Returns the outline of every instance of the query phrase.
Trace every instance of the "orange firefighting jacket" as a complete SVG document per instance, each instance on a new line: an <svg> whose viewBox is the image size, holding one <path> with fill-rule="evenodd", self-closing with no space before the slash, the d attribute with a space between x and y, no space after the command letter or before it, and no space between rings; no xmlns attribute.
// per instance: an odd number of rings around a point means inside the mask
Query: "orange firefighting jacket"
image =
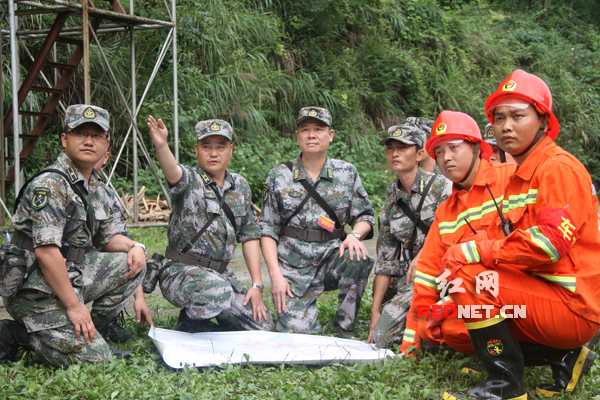
<svg viewBox="0 0 600 400"><path fill-rule="evenodd" d="M596 323L600 323L600 242L597 194L587 170L575 157L558 146L546 136L517 170L510 180L504 197L503 214L512 221L515 231L505 238L500 229L499 221L495 221L496 237L492 252L492 264L503 263L553 282L566 289L559 292L561 299L574 313ZM541 226L540 211L551 208L566 209L573 219L563 218L550 225Z"/></svg>
<svg viewBox="0 0 600 400"><path fill-rule="evenodd" d="M459 190L453 185L453 192L447 200L439 206L436 212L434 222L425 241L417 266L414 283L413 298L407 318L407 324L400 350L405 354L409 346L413 345L419 350L422 342L418 336L418 307L440 304L449 299L440 299L440 292L436 278L444 272L441 268L441 260L449 247L460 242L463 238L473 235L472 231L468 224L476 231L487 231L490 226L498 217L496 206L486 186L488 184L499 207L502 207L503 195L510 177L515 172L516 164L493 164L489 161L481 160L474 183L469 191ZM495 238L495 226L491 234L487 232L490 239Z"/></svg>

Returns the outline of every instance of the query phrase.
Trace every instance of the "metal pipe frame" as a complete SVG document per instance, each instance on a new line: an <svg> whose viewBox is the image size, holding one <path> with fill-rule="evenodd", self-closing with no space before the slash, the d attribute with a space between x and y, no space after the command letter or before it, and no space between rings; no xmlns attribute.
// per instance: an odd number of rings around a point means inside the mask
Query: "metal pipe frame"
<svg viewBox="0 0 600 400"><path fill-rule="evenodd" d="M167 51L171 39L172 29L171 29L164 43L158 58L155 64L154 69L144 91L144 92L139 102L136 114L138 113L153 82L163 61ZM108 178L108 182L110 182L115 171L117 163L121 155L133 127L131 123L128 130L117 156L110 174ZM168 202L170 200L167 198Z"/></svg>
<svg viewBox="0 0 600 400"><path fill-rule="evenodd" d="M91 31L93 37L108 69L122 102L133 125L136 134L135 138L140 146L162 190L170 206L170 198L160 178L148 151L143 141L143 138L135 122L134 115L128 105L124 95L108 61L97 36L94 31Z"/></svg>
<svg viewBox="0 0 600 400"><path fill-rule="evenodd" d="M136 79L135 40L135 32L131 28L130 37L131 84L131 98L133 114L132 117L132 122L137 128L137 113L138 115L136 104ZM133 160L133 207L133 222L137 224L139 215L138 192L138 160L137 141L133 140L132 152ZM134 8L134 4L133 0L129 0L129 9L130 15L133 15Z"/></svg>
<svg viewBox="0 0 600 400"><path fill-rule="evenodd" d="M173 29L173 87L174 115L173 119L174 123L174 148L175 158L178 163L179 161L179 138L178 115L178 70L177 47L177 27L175 23ZM172 12L171 17L174 22L176 17L176 0L172 0Z"/></svg>
<svg viewBox="0 0 600 400"><path fill-rule="evenodd" d="M18 193L21 187L20 176L20 153L19 138L20 134L19 119L19 101L18 94L19 90L18 67L18 53L16 35L17 28L16 24L15 5L14 0L8 0L9 8L10 41L11 63L11 72L12 94L13 130L14 172L14 183L15 193Z"/></svg>

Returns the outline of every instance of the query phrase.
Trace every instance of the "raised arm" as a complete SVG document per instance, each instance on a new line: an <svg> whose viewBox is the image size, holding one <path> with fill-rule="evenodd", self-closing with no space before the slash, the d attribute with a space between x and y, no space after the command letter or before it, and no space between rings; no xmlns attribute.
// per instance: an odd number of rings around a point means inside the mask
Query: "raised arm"
<svg viewBox="0 0 600 400"><path fill-rule="evenodd" d="M165 125L161 119L156 120L153 116L148 116L148 126L150 134L150 137L155 147L159 163L169 185L174 186L181 180L183 173L167 143L168 131Z"/></svg>

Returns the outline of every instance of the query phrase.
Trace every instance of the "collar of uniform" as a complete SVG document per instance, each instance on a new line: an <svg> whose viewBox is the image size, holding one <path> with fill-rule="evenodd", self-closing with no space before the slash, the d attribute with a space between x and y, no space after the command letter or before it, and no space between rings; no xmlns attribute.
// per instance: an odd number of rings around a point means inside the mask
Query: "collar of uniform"
<svg viewBox="0 0 600 400"><path fill-rule="evenodd" d="M304 179L309 180L310 176L303 165L301 159L303 154L300 154L293 162L293 172L292 170L293 177L293 181L298 181ZM330 158L326 155L326 160L324 165L320 173L319 178L328 180L333 181L333 166Z"/></svg>
<svg viewBox="0 0 600 400"><path fill-rule="evenodd" d="M204 185L206 187L210 185L211 183L215 182L210 175L203 170L199 165L198 166L197 164L196 169L198 173L201 177ZM233 177L231 174L228 169L226 169L225 176L225 182L222 190L227 190L230 186L233 190L235 188L234 183ZM229 186L227 185L229 182Z"/></svg>
<svg viewBox="0 0 600 400"><path fill-rule="evenodd" d="M486 186L486 183L491 185L496 180L496 176L492 162L488 160L481 159L480 165L474 182L472 186Z"/></svg>
<svg viewBox="0 0 600 400"><path fill-rule="evenodd" d="M394 185L394 189L395 195L396 200L402 199L407 203L409 199L413 192L418 194L422 194L426 185L428 182L429 177L426 172L419 167L416 175L415 180L411 188L411 193L405 193L402 189L399 179L396 181L396 185Z"/></svg>
<svg viewBox="0 0 600 400"><path fill-rule="evenodd" d="M84 186L88 193L96 190L99 184L99 176L95 170L93 170L89 181L83 176L77 167L72 160L68 157L63 150L58 157L57 162L60 167L67 175L71 183L75 184L80 181L83 181Z"/></svg>
<svg viewBox="0 0 600 400"><path fill-rule="evenodd" d="M528 156L523 163L519 166L517 168L515 175L528 182L532 177L541 160L550 148L557 146L556 145L553 140L546 135L540 142L536 148Z"/></svg>

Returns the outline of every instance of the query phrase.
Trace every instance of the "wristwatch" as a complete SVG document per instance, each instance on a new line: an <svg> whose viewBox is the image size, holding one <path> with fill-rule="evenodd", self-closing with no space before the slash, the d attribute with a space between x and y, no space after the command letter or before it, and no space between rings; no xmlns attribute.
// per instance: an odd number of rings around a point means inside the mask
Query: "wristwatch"
<svg viewBox="0 0 600 400"><path fill-rule="evenodd" d="M259 284L253 283L251 287L254 288L258 289L261 293L264 291L264 284Z"/></svg>
<svg viewBox="0 0 600 400"><path fill-rule="evenodd" d="M351 232L351 234L355 236L360 242L362 237L359 233L353 232Z"/></svg>
<svg viewBox="0 0 600 400"><path fill-rule="evenodd" d="M131 246L130 250L131 250L135 247L141 247L144 251L145 256L147 256L146 247L144 244L140 243L135 243Z"/></svg>

